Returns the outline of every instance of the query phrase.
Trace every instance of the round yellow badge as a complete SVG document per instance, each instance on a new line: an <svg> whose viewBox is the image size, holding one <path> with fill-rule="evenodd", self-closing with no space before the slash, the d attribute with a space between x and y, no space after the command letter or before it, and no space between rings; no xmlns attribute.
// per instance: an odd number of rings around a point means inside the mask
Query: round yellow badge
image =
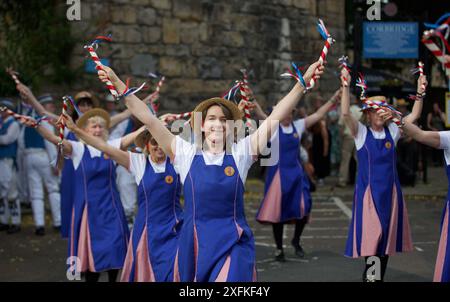
<svg viewBox="0 0 450 302"><path fill-rule="evenodd" d="M104 159L109 159L109 156L108 155L104 153L103 155Z"/></svg>
<svg viewBox="0 0 450 302"><path fill-rule="evenodd" d="M234 168L230 166L229 166L225 168L224 171L227 176L233 176L235 172Z"/></svg>
<svg viewBox="0 0 450 302"><path fill-rule="evenodd" d="M173 182L173 177L169 175L165 177L165 182L168 184L172 184Z"/></svg>
<svg viewBox="0 0 450 302"><path fill-rule="evenodd" d="M389 149L393 146L392 145L390 142L386 142L385 145L386 148Z"/></svg>
<svg viewBox="0 0 450 302"><path fill-rule="evenodd" d="M293 135L296 139L297 138L299 137L298 133L294 133Z"/></svg>

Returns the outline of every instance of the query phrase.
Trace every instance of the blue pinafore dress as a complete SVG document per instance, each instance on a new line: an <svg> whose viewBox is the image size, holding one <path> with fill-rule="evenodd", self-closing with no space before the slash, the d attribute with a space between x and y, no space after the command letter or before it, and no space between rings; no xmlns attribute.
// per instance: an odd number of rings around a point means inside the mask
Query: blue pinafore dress
<svg viewBox="0 0 450 302"><path fill-rule="evenodd" d="M441 224L441 231L438 252L435 268L434 278L434 282L450 282L450 248L449 235L450 203L450 165L447 164L446 171L449 183L449 189L442 217Z"/></svg>
<svg viewBox="0 0 450 302"><path fill-rule="evenodd" d="M283 132L280 125L278 132L279 138L279 159L276 165L268 167L268 170L265 185L265 192L263 200L256 216L256 220L261 223L296 223L294 222L310 215L312 203L309 180L300 162L300 138L294 125L292 123L293 132L288 134Z"/></svg>
<svg viewBox="0 0 450 302"><path fill-rule="evenodd" d="M61 236L64 238L68 238L70 233L70 228L71 216L75 184L74 180L75 176L75 171L71 159L65 158L63 168L61 174L60 192L64 192L61 195L61 204L60 208L61 214ZM74 133L69 132L66 138L67 140L78 141L78 140Z"/></svg>
<svg viewBox="0 0 450 302"><path fill-rule="evenodd" d="M385 139L375 139L371 130L367 127L367 135L364 145L357 151L358 161L358 172L353 205L352 218L348 234L345 255L354 258L365 256L383 256L412 250L412 243L409 223L406 206L401 189L396 167L396 156L395 143L387 127L384 128Z"/></svg>
<svg viewBox="0 0 450 302"><path fill-rule="evenodd" d="M255 257L255 248L253 235L247 223L244 212L244 186L232 155L225 154L222 165L206 165L202 154L196 154L194 158L184 183L184 195L185 199L183 228L180 235L175 264L175 280L185 282L193 281L202 282L220 281L235 282L256 280Z"/></svg>
<svg viewBox="0 0 450 302"><path fill-rule="evenodd" d="M75 171L75 183L71 220L71 226L69 240L69 256L78 257L78 263L81 272L89 271L98 272L122 268L126 255L129 232L124 212L116 186L116 164L102 153L100 157L92 157L86 145L84 145L84 151L82 159L78 167Z"/></svg>
<svg viewBox="0 0 450 302"><path fill-rule="evenodd" d="M182 224L182 209L179 201L181 185L179 177L171 163L166 159L165 173L156 173L148 160L146 160L145 172L138 186L138 210L135 221L121 278L121 281L128 282L170 282L174 280L173 272L179 234Z"/></svg>

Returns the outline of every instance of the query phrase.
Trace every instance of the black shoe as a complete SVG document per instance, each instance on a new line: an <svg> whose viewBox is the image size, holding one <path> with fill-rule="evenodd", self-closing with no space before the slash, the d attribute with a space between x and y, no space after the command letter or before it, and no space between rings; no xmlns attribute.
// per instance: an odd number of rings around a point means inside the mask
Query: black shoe
<svg viewBox="0 0 450 302"><path fill-rule="evenodd" d="M12 234L20 232L21 228L19 225L12 225L8 228L7 233L8 234Z"/></svg>
<svg viewBox="0 0 450 302"><path fill-rule="evenodd" d="M295 250L296 257L297 256L301 258L303 258L305 257L305 253L303 249L300 244L296 240L292 240L291 243Z"/></svg>
<svg viewBox="0 0 450 302"><path fill-rule="evenodd" d="M45 234L45 228L43 227L37 227L35 231L35 235L40 236L44 236Z"/></svg>
<svg viewBox="0 0 450 302"><path fill-rule="evenodd" d="M7 231L9 229L9 225L1 223L0 224L0 231Z"/></svg>
<svg viewBox="0 0 450 302"><path fill-rule="evenodd" d="M61 230L61 226L53 226L53 228L56 232L60 232Z"/></svg>
<svg viewBox="0 0 450 302"><path fill-rule="evenodd" d="M278 248L275 254L275 260L281 262L285 262L286 260L285 261L285 256L283 250L280 250Z"/></svg>

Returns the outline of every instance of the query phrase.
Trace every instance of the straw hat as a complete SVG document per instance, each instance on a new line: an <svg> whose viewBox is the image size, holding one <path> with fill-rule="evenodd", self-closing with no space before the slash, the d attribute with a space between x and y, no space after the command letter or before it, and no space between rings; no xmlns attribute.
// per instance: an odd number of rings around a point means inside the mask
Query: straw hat
<svg viewBox="0 0 450 302"><path fill-rule="evenodd" d="M106 129L109 129L110 125L110 116L108 112L103 109L99 108L95 108L86 112L78 119L76 123L78 127L83 128L85 127L87 122L89 118L93 117L98 116L102 118L106 121Z"/></svg>
<svg viewBox="0 0 450 302"><path fill-rule="evenodd" d="M242 118L242 114L237 105L231 101L226 100L222 98L216 97L209 99L202 102L196 106L192 113L191 119L190 122L192 127L194 124L194 117L196 112L202 112L213 105L222 105L230 110L231 113L234 121L243 119Z"/></svg>
<svg viewBox="0 0 450 302"><path fill-rule="evenodd" d="M397 102L397 107L403 106L407 106L409 105L407 101L406 100L402 98L403 99L398 99Z"/></svg>

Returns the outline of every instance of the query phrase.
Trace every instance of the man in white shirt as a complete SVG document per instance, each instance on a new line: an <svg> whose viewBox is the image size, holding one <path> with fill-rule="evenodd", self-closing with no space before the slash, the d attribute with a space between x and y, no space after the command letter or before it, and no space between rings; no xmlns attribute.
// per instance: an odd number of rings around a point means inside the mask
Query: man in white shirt
<svg viewBox="0 0 450 302"><path fill-rule="evenodd" d="M20 231L21 217L21 212L16 183L16 168L15 161L17 153L17 141L19 136L20 128L17 121L5 111L1 111L0 115L1 119L0 134L0 230L2 231L6 230L9 235ZM0 100L0 107L6 108L10 110L14 111L15 107L11 100L5 99Z"/></svg>

